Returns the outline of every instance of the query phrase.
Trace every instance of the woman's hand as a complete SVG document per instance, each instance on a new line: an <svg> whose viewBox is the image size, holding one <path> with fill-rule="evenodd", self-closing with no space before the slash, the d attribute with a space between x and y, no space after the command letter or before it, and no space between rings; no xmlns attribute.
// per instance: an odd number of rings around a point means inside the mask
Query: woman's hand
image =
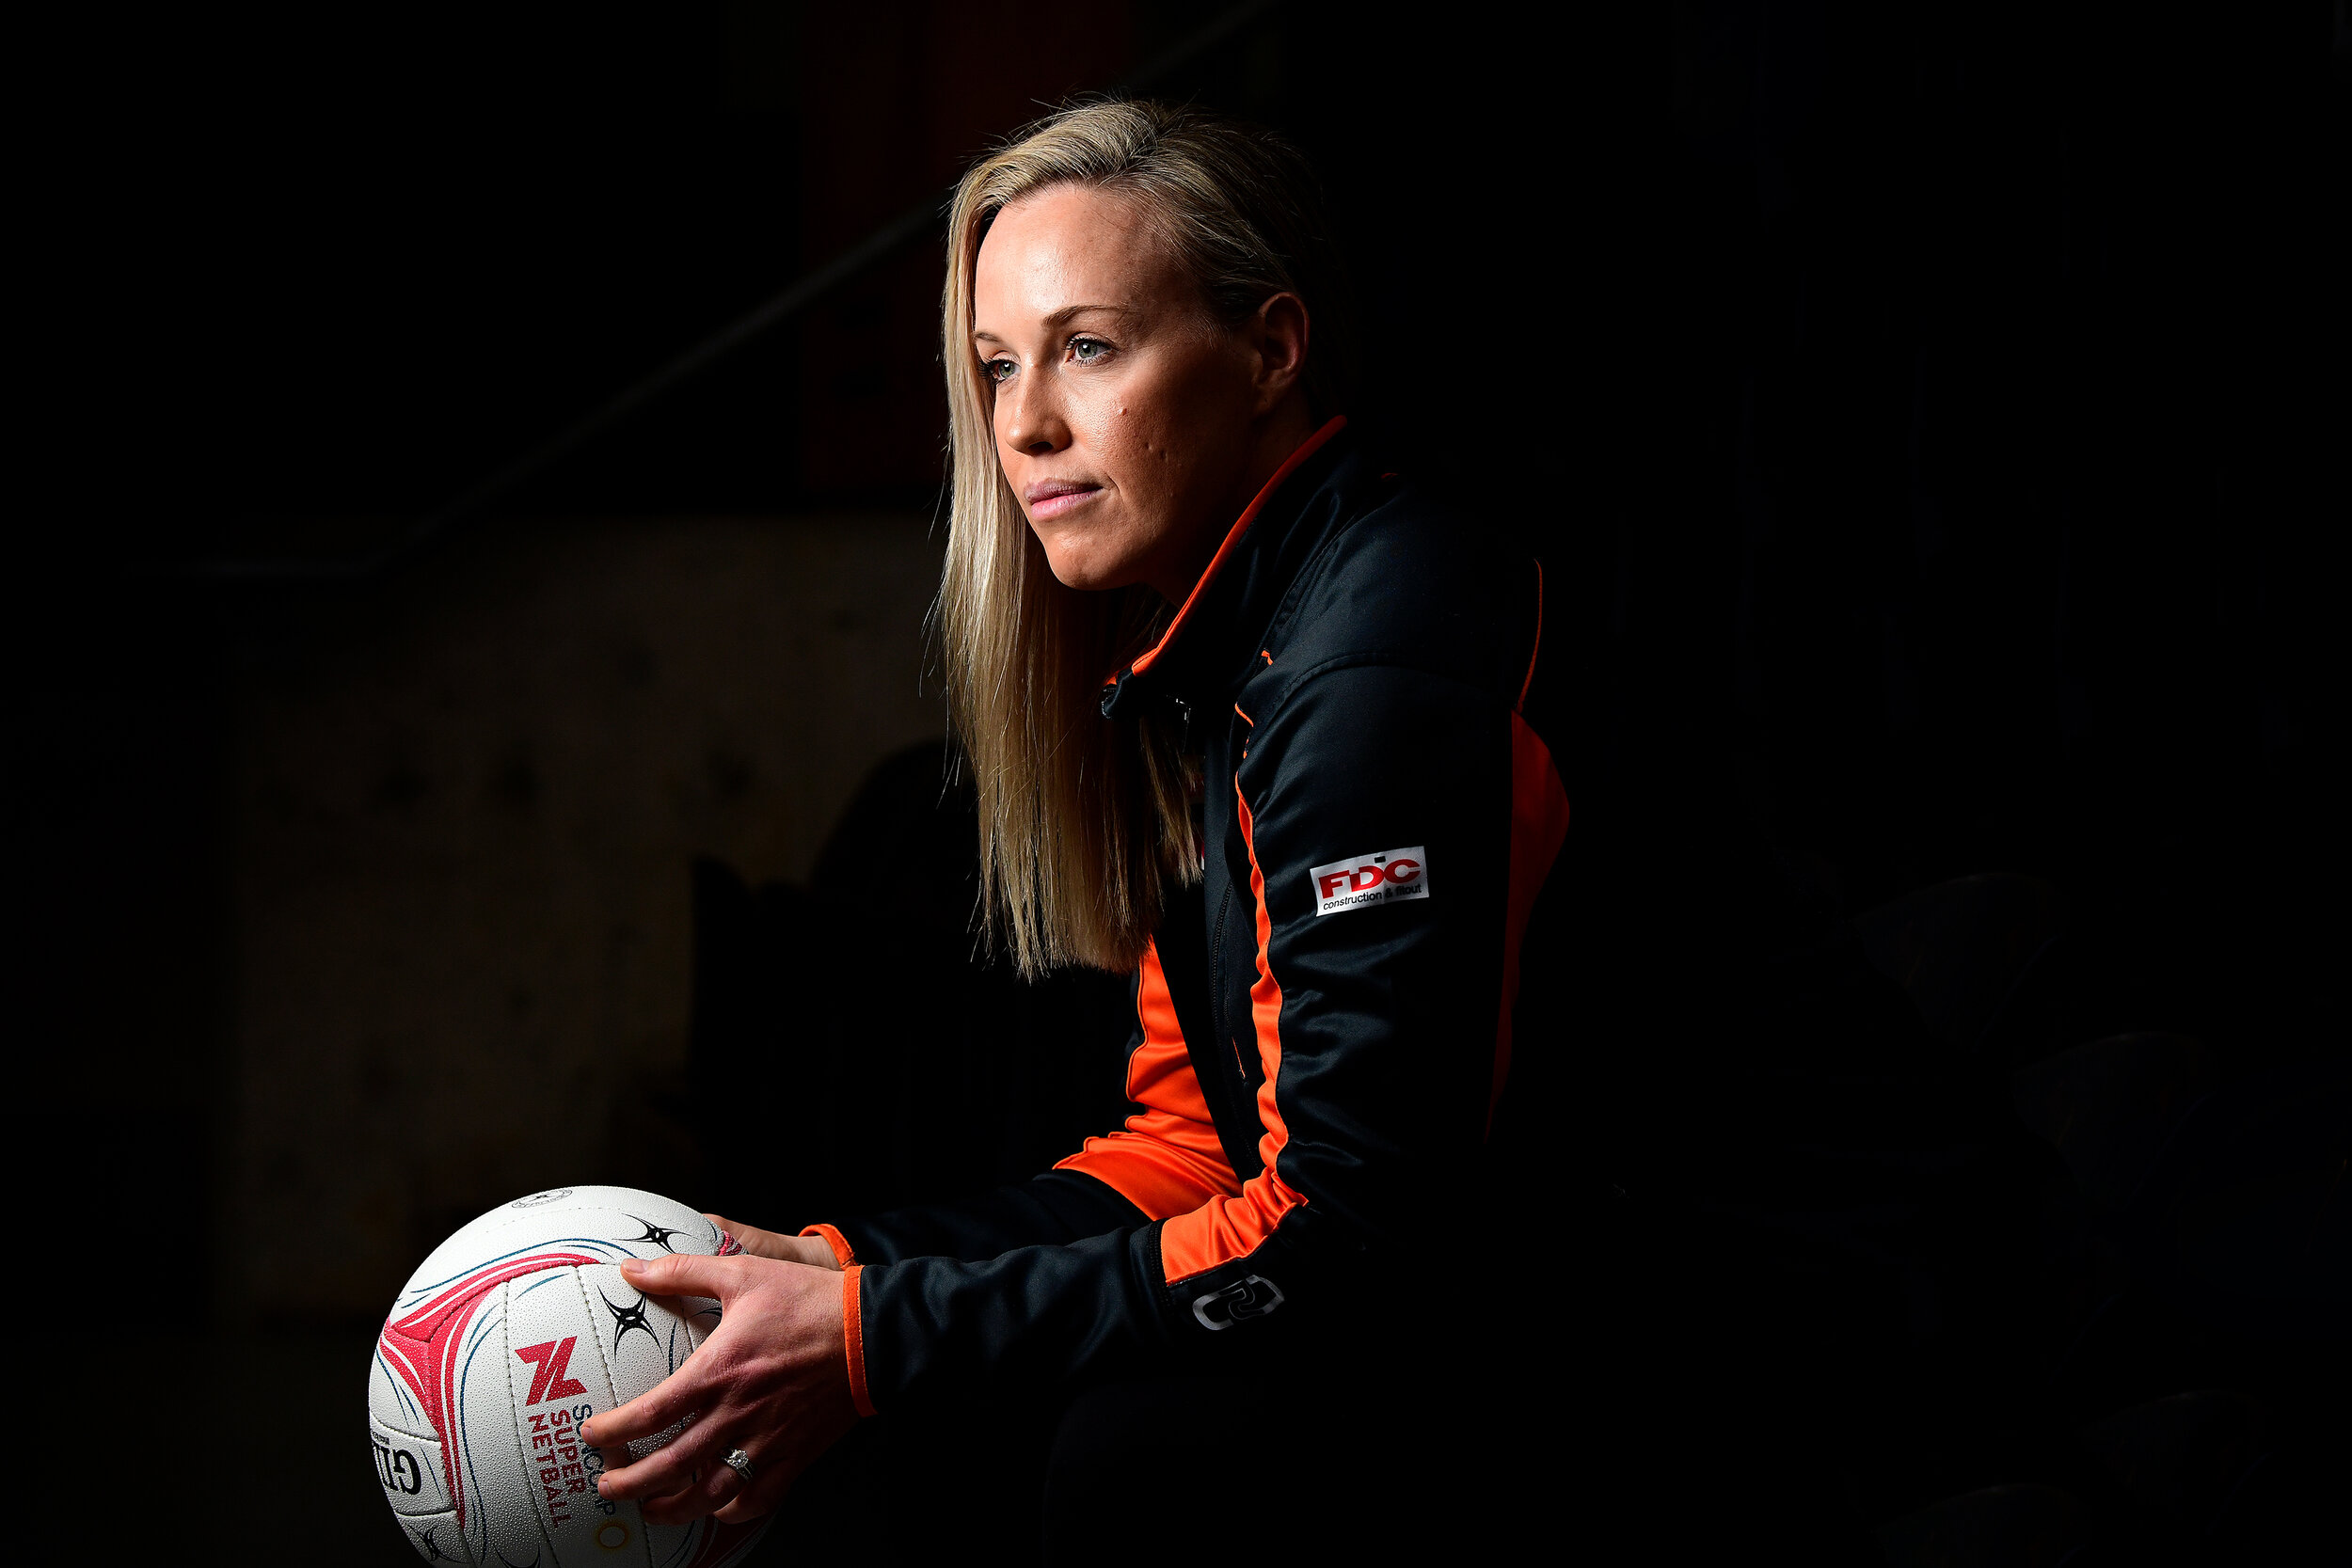
<svg viewBox="0 0 2352 1568"><path fill-rule="evenodd" d="M714 1213L706 1212L703 1216L732 1236L746 1254L772 1259L798 1262L837 1271L841 1266L829 1244L822 1238L788 1235L743 1226Z"/></svg>
<svg viewBox="0 0 2352 1568"><path fill-rule="evenodd" d="M767 1514L803 1469L857 1422L843 1336L843 1282L827 1253L826 1268L758 1256L711 1257L682 1255L623 1262L622 1273L639 1291L651 1295L717 1297L722 1307L722 1323L678 1370L651 1391L587 1422L580 1434L613 1459L624 1457L626 1444L689 1423L667 1447L602 1475L597 1489L606 1497L639 1499L647 1521L673 1525L714 1513L731 1524ZM732 1448L744 1450L756 1475L748 1486L723 1460Z"/></svg>

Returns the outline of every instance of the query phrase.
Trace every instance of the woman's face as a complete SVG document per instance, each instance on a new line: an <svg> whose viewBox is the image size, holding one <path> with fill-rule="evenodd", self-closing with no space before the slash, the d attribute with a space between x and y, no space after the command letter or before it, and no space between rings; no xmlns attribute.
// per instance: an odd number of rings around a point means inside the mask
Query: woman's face
<svg viewBox="0 0 2352 1568"><path fill-rule="evenodd" d="M1057 184L1002 210L979 248L974 284L974 342L993 396L993 430L1002 468L1061 583L1088 591L1144 583L1181 603L1242 507L1312 427L1298 376L1306 350L1307 318L1295 295L1277 295L1252 318L1230 328L1212 318L1195 286L1129 200L1078 184Z"/></svg>

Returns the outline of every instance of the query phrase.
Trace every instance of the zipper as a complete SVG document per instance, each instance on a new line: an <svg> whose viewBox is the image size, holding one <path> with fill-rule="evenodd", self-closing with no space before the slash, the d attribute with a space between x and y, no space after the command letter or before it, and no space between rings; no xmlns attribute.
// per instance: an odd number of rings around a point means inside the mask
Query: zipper
<svg viewBox="0 0 2352 1568"><path fill-rule="evenodd" d="M1193 714L1192 705L1180 697L1171 698L1180 714L1180 731L1178 752L1180 755L1189 752L1189 731Z"/></svg>

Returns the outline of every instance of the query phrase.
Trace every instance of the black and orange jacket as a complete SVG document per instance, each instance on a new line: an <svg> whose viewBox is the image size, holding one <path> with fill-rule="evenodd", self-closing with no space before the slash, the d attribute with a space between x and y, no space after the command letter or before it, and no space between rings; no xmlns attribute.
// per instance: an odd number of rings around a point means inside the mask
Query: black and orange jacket
<svg viewBox="0 0 2352 1568"><path fill-rule="evenodd" d="M1134 1115L1038 1180L978 1198L816 1227L843 1258L851 1384L865 1411L987 1379L1076 1379L1244 1345L1271 1324L1333 1319L1457 1246L1474 1204L1482 1148L1509 1069L1523 932L1565 834L1568 802L1528 700L1541 675L1541 567L1451 517L1436 499L1380 471L1334 420L1293 454L1237 521L1163 639L1105 687L1106 715L1170 704L1203 765L1204 877L1171 901L1134 980L1137 1022L1125 1070Z"/></svg>

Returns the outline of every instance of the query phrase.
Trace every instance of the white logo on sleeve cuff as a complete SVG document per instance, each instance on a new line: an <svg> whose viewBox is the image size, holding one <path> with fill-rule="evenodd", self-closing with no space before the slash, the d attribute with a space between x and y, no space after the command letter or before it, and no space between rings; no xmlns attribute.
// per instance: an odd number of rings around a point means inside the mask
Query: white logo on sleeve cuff
<svg viewBox="0 0 2352 1568"><path fill-rule="evenodd" d="M1421 847L1411 847L1355 857L1311 868L1310 874L1316 894L1318 917L1383 904L1430 896L1426 850Z"/></svg>

